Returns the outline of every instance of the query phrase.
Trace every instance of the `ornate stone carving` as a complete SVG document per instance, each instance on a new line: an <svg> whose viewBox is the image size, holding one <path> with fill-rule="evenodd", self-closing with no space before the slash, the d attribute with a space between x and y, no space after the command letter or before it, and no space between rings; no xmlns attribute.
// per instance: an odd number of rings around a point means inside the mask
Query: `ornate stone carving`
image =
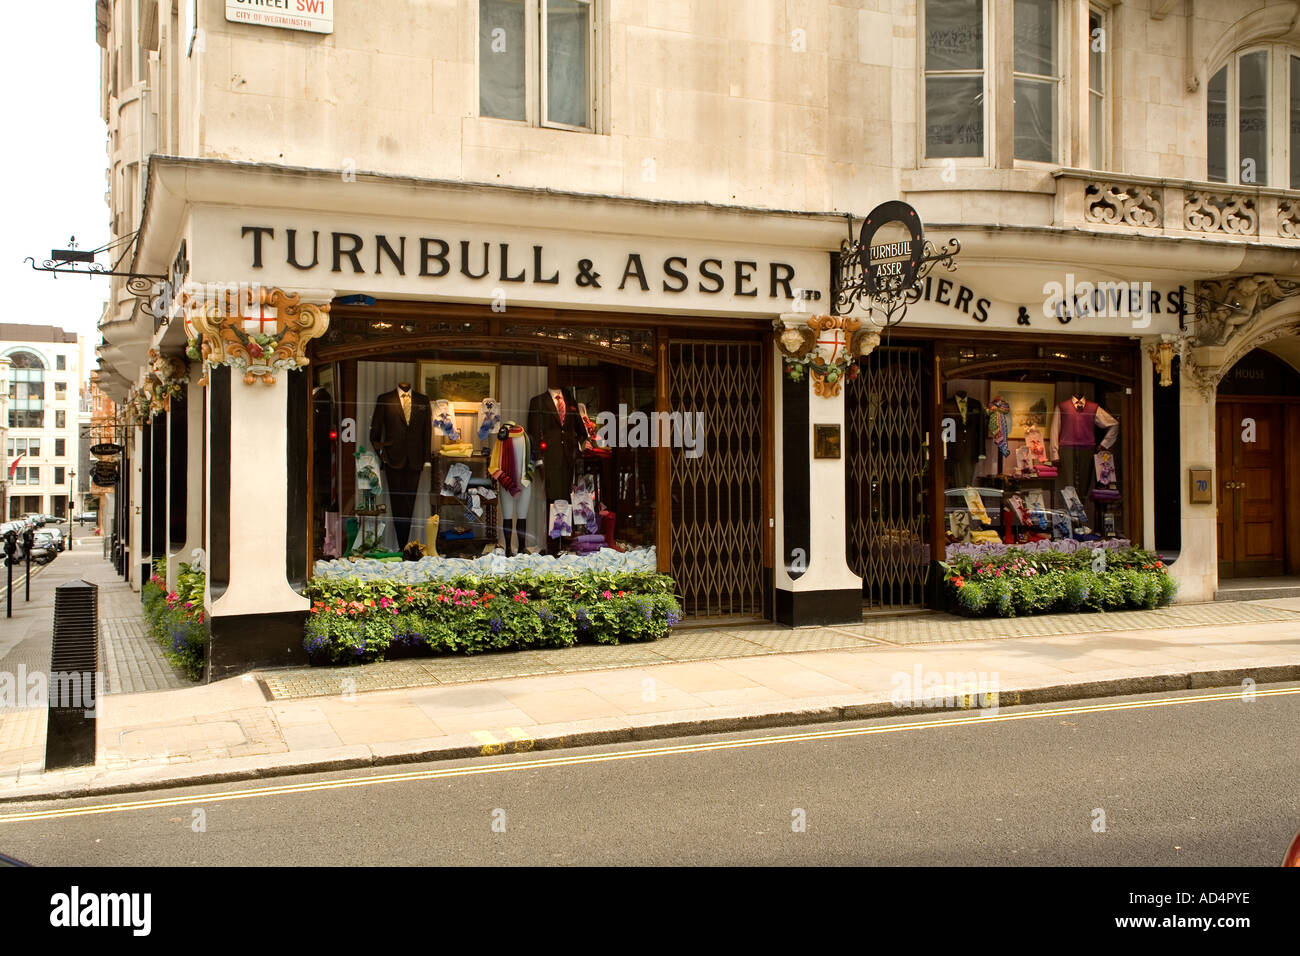
<svg viewBox="0 0 1300 956"><path fill-rule="evenodd" d="M794 381L801 381L806 368L813 383L815 395L827 398L837 396L845 379L855 377L857 373L856 358L869 353L880 340L879 330L862 329L860 321L848 316L821 315L809 318L804 328L787 324L787 315L777 319L772 323L777 334L776 345L785 357L785 373Z"/></svg>
<svg viewBox="0 0 1300 956"><path fill-rule="evenodd" d="M274 384L276 371L297 369L310 363L304 352L307 342L324 334L328 327L330 306L301 303L299 295L276 288L241 287L240 291L214 297L185 294L187 325L193 328L197 338L190 343L190 354L203 360L205 366L228 365L243 371L246 385L260 380L266 384ZM245 330L245 322L258 322L256 330ZM267 315L268 306L275 314ZM202 384L208 383L205 373Z"/></svg>
<svg viewBox="0 0 1300 956"><path fill-rule="evenodd" d="M1240 330L1254 320L1265 310L1283 299L1300 294L1300 282L1279 278L1269 275L1250 275L1198 281L1195 286L1196 302L1196 322L1195 339L1198 346L1223 346Z"/></svg>
<svg viewBox="0 0 1300 956"><path fill-rule="evenodd" d="M1208 233L1222 233L1230 235L1255 235L1258 231L1258 212L1253 198L1236 193L1214 193L1207 191L1194 190L1187 193L1184 208L1184 225L1190 231Z"/></svg>
<svg viewBox="0 0 1300 956"><path fill-rule="evenodd" d="M1161 227L1163 217L1163 209L1161 201L1150 188L1141 185L1094 181L1087 183L1085 192L1084 215L1086 221L1111 225L1126 225L1140 227Z"/></svg>
<svg viewBox="0 0 1300 956"><path fill-rule="evenodd" d="M1278 203L1278 214L1279 220L1278 225L1279 235L1283 237L1300 239L1300 203L1295 200L1281 199Z"/></svg>

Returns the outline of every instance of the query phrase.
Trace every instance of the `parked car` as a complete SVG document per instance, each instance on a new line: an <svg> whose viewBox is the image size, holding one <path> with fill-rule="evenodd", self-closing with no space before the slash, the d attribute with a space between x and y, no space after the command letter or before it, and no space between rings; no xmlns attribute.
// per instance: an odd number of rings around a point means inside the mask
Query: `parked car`
<svg viewBox="0 0 1300 956"><path fill-rule="evenodd" d="M48 525L41 531L52 536L57 549L60 553L66 549L67 537L62 528L57 525Z"/></svg>
<svg viewBox="0 0 1300 956"><path fill-rule="evenodd" d="M33 527L42 527L45 523L46 519L43 514L35 513L29 513L23 516L26 521L30 522Z"/></svg>
<svg viewBox="0 0 1300 956"><path fill-rule="evenodd" d="M87 523L98 524L98 512L85 512L74 515L74 520L80 525Z"/></svg>
<svg viewBox="0 0 1300 956"><path fill-rule="evenodd" d="M45 564L57 557L58 547L51 533L43 529L35 533L34 542L31 552L31 560L39 564Z"/></svg>

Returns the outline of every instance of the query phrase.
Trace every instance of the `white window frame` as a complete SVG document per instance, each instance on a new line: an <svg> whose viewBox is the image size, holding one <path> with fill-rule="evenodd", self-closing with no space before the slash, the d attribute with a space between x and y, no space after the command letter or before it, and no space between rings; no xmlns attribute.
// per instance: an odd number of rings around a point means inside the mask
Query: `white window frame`
<svg viewBox="0 0 1300 956"><path fill-rule="evenodd" d="M1225 130L1226 161L1230 171L1225 184L1289 189L1293 187L1290 180L1289 130L1291 97L1290 68L1291 57L1300 58L1300 48L1282 44L1251 44L1235 51L1206 74L1206 95L1202 102L1207 134L1205 178L1209 181L1209 168L1208 92L1210 81L1221 71L1226 70L1227 116ZM1239 82L1241 57L1264 51L1268 57L1267 74L1268 78L1267 177L1252 183L1241 183L1240 126L1240 97Z"/></svg>
<svg viewBox="0 0 1300 956"><path fill-rule="evenodd" d="M537 0L538 12L537 76L539 84L538 113L540 118L539 125L549 128L564 129L581 132L595 132L598 98L596 94L596 52L599 33L597 4L591 0L569 0L587 7L590 27L587 48L588 104L589 126L576 126L550 120L548 113L548 65L546 61L548 20L547 11L550 0Z"/></svg>
<svg viewBox="0 0 1300 956"><path fill-rule="evenodd" d="M1085 94L1083 108L1088 116L1089 138L1082 146L1081 154L1086 151L1090 169L1109 169L1111 150L1111 99L1109 92L1112 85L1112 74L1110 10L1093 4L1089 6L1085 42L1086 57L1084 61L1086 65ZM1103 87L1098 91L1101 101L1100 118L1100 157L1092 156L1092 123L1091 108L1094 91L1091 69L1092 39L1092 29L1091 18L1095 15L1098 19L1104 43L1102 51L1100 68Z"/></svg>
<svg viewBox="0 0 1300 956"><path fill-rule="evenodd" d="M1010 113L1012 160L1015 166L1024 165L1030 167L1058 167L1062 165L1063 145L1066 141L1065 136L1064 106L1067 81L1066 71L1068 39L1065 4L1060 0L1054 0L1056 9L1055 14L1055 76L1050 78L1055 85L1052 155L1048 160L1035 160L1021 159L1015 155L1015 111L1014 92L1016 79L1027 79L1040 82L1048 78L1044 75L1022 73L1015 70L1014 21L1014 0L1009 5L1012 10L1012 19L1011 96Z"/></svg>
<svg viewBox="0 0 1300 956"><path fill-rule="evenodd" d="M971 76L974 70L928 70L926 64L926 0L918 0L917 7L918 30L917 55L920 66L920 84L917 95L918 128L917 151L920 166L931 167L944 166L951 162L957 166L982 167L991 165L991 153L992 135L997 119L992 67L994 52L992 37L990 7L993 0L984 0L982 7L983 66L980 71L982 78L982 104L984 112L983 139L980 155L971 157L928 157L927 121L926 106L929 76Z"/></svg>
<svg viewBox="0 0 1300 956"><path fill-rule="evenodd" d="M524 0L525 46L524 69L525 93L525 116L523 120L486 116L478 112L481 99L482 69L477 17L480 4L475 0L475 113L483 120L520 126L539 127L589 133L603 132L605 58L603 54L604 4L598 0L574 0L588 6L590 29L587 51L589 126L578 126L552 121L547 117L546 24L547 0Z"/></svg>

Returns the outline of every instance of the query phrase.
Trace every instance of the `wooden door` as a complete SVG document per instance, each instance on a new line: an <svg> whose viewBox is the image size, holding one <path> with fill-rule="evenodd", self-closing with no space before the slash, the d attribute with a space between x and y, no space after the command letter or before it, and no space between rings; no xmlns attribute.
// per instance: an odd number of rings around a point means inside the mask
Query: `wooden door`
<svg viewBox="0 0 1300 956"><path fill-rule="evenodd" d="M1218 543L1219 571L1220 577L1252 577L1282 575L1285 567L1285 499L1283 478L1282 409L1280 405L1255 402L1220 401L1217 406L1216 427L1216 457L1218 484Z"/></svg>

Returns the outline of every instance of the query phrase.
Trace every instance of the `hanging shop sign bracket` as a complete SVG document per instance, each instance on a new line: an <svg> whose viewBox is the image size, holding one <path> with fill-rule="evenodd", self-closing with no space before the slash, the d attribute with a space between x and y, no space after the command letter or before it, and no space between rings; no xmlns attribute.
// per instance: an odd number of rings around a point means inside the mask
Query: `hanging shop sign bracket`
<svg viewBox="0 0 1300 956"><path fill-rule="evenodd" d="M922 281L938 265L955 272L960 243L955 237L940 247L925 238L923 225L915 209L905 202L894 200L880 204L864 219L856 237L853 216L847 212L848 236L841 244L837 267L833 273L832 314L839 316L863 309L871 325L883 330L899 324L904 320L908 306L922 298Z"/></svg>
<svg viewBox="0 0 1300 956"><path fill-rule="evenodd" d="M117 268L130 252L138 232L91 250L79 250L74 235L69 240L67 249L52 249L50 256L38 265L34 257L26 257L24 261L30 263L33 270L49 272L56 278L62 274L84 275L90 277L102 276L123 277L127 279L126 288L134 297L147 299L153 296L156 283L169 278L164 274L139 273L132 271L122 271ZM125 244L125 250L110 267L98 262L96 256Z"/></svg>

